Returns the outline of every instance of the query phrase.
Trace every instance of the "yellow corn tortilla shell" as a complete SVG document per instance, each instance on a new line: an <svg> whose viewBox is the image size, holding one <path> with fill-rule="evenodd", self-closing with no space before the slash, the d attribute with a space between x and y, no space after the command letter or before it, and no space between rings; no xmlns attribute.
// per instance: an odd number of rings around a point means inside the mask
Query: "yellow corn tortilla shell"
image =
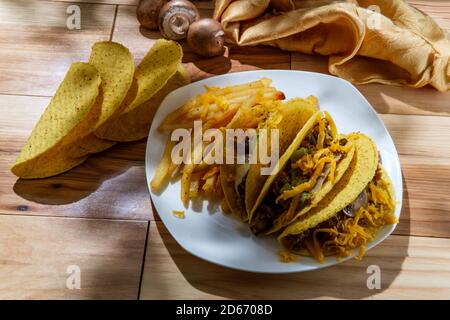
<svg viewBox="0 0 450 320"><path fill-rule="evenodd" d="M289 100L285 103L284 114L281 121L277 126L279 130L279 154L281 157L279 161L279 167L289 159L289 157L283 157L291 143L301 134L303 127L312 122L311 118L319 116L318 107L318 101L316 97L311 96L306 99L300 99L298 98ZM271 183L276 175L276 173L265 176L261 175L261 164L253 164L249 170L246 182L246 192L245 197L246 209L250 219L256 207L261 202L268 190L268 186L265 187L267 183Z"/></svg>
<svg viewBox="0 0 450 320"><path fill-rule="evenodd" d="M93 130L95 130L114 115L120 109L121 105L131 86L133 80L134 70L134 62L133 57L129 50L121 44L109 41L98 42L93 45L89 61L90 64L97 68L100 74L102 80L103 102L100 116Z"/></svg>
<svg viewBox="0 0 450 320"><path fill-rule="evenodd" d="M96 130L111 118L120 113L125 107L123 102L133 82L134 66L134 62L133 57L127 48L118 43L107 41L98 42L93 45L89 61L89 64L93 65L98 71L102 80L101 88L102 88L103 97L100 114L97 121L91 129L92 132ZM68 154L73 157L80 157L105 150L115 144L114 142L98 138L91 132L85 137L80 139L67 150Z"/></svg>
<svg viewBox="0 0 450 320"><path fill-rule="evenodd" d="M68 157L63 150L58 151L55 149L54 151L48 152L38 157L33 161L28 164L26 170L21 174L20 178L25 179L29 179L44 178L57 175L67 171L83 163L90 156L79 157L81 158Z"/></svg>
<svg viewBox="0 0 450 320"><path fill-rule="evenodd" d="M234 186L234 180L230 181L230 176L235 176L236 170L236 166L244 166L243 164L237 165L224 164L220 166L220 171L219 176L226 203L229 209L233 215L237 217L244 222L248 220L248 216L245 207L245 203L243 206L241 202L237 200L239 196Z"/></svg>
<svg viewBox="0 0 450 320"><path fill-rule="evenodd" d="M279 241L291 234L297 234L314 227L323 222L329 219L355 200L374 177L378 164L378 154L376 146L370 138L362 134L350 134L347 138L354 143L355 149L355 154L348 169L342 178L325 198L314 208L305 215L298 218L285 229L278 238ZM391 184L389 190L392 196L394 192ZM383 174L387 177L387 175L383 170Z"/></svg>
<svg viewBox="0 0 450 320"><path fill-rule="evenodd" d="M116 141L132 141L139 140L146 137L148 135L153 118L159 106L167 95L176 89L189 83L190 82L190 78L187 72L181 64L177 67L177 71L167 82L162 89L157 92L152 98L134 109L121 115L112 121L110 126L103 132L110 139Z"/></svg>
<svg viewBox="0 0 450 320"><path fill-rule="evenodd" d="M92 133L91 133L86 136L75 142L66 146L62 152L73 158L78 158L103 151L111 147L116 144L116 142L107 140L101 139L97 137Z"/></svg>
<svg viewBox="0 0 450 320"><path fill-rule="evenodd" d="M23 178L40 178L60 173L82 162L81 158L69 159L61 151L68 145L74 142L94 125L99 117L102 98L99 87L101 82L100 74L95 67L87 63L78 62L71 65L65 77L32 132L26 144L21 151L11 170L17 176Z"/></svg>
<svg viewBox="0 0 450 320"><path fill-rule="evenodd" d="M149 100L159 91L165 86L168 81L175 73L181 63L183 53L180 45L174 41L159 39L154 44L147 54L143 59L136 69L134 76L134 81L124 102L125 105L119 116L121 116L131 111L140 106ZM96 130L95 134L98 138L110 140L115 140L113 136L109 136L114 129L115 118L110 120L100 128ZM126 141L130 141L128 138Z"/></svg>

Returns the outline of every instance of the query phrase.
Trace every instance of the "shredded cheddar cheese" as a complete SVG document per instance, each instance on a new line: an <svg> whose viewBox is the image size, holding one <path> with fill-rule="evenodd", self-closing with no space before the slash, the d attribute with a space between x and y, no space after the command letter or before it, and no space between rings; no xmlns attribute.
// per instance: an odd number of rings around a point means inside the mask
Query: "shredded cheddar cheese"
<svg viewBox="0 0 450 320"><path fill-rule="evenodd" d="M207 103L203 103L203 108L201 116L200 115L201 120L203 120L207 119L207 117L209 110L209 106L210 106L209 102L205 102Z"/></svg>
<svg viewBox="0 0 450 320"><path fill-rule="evenodd" d="M319 132L316 147L318 150L323 149L324 142L325 138L325 123L322 118L319 118L319 122L318 120L319 126Z"/></svg>
<svg viewBox="0 0 450 320"><path fill-rule="evenodd" d="M305 240L304 244L309 253L318 261L323 262L326 255L334 254L339 258L350 256L353 249L358 248L358 253L356 259L361 260L365 252L365 244L374 239L376 234L383 225L397 223L397 219L393 214L395 207L395 203L388 191L389 183L383 179L374 180L368 185L368 204L364 207L359 208L354 217L350 217L346 216L335 225L328 228L320 228L314 229L312 236ZM327 240L320 243L318 235L325 232Z"/></svg>
<svg viewBox="0 0 450 320"><path fill-rule="evenodd" d="M202 177L202 180L205 180L219 173L219 166L214 166L206 172Z"/></svg>
<svg viewBox="0 0 450 320"><path fill-rule="evenodd" d="M315 164L316 163L317 163L322 156L329 156L330 154L331 153L329 148L324 148L319 150L314 154L313 159Z"/></svg>
<svg viewBox="0 0 450 320"><path fill-rule="evenodd" d="M281 221L281 224L284 224L286 222L290 221L294 216L296 212L295 211L299 203L300 199L300 195L296 195L291 202L288 210L286 214L279 217L278 220L276 220L275 224L278 225Z"/></svg>
<svg viewBox="0 0 450 320"><path fill-rule="evenodd" d="M325 118L327 121L330 128L332 137L332 141L336 142L338 140L337 137L337 129L334 121L328 112L324 112L325 114Z"/></svg>
<svg viewBox="0 0 450 320"><path fill-rule="evenodd" d="M181 210L173 210L172 213L174 216L180 219L184 219L185 217L185 212Z"/></svg>
<svg viewBox="0 0 450 320"><path fill-rule="evenodd" d="M313 174L308 182L303 183L296 186L293 189L285 191L275 200L279 201L280 199L285 200L296 196L301 194L302 192L307 191L313 189L319 177L322 173L326 163L330 163L333 169L330 172L329 177L334 180L334 171L336 167L336 162L330 157L322 157L315 165Z"/></svg>
<svg viewBox="0 0 450 320"><path fill-rule="evenodd" d="M345 153L349 152L352 147L352 145L351 144L347 144L343 146L339 144L339 142L335 141L337 142L332 141L330 145L329 150L334 153L335 152L340 152Z"/></svg>
<svg viewBox="0 0 450 320"><path fill-rule="evenodd" d="M299 257L288 252L288 251L281 250L278 252L279 256L281 262L286 263L292 262L298 260Z"/></svg>
<svg viewBox="0 0 450 320"><path fill-rule="evenodd" d="M318 119L318 135L316 143L316 150L313 155L307 154L295 162L292 166L292 168L299 168L302 172L304 176L314 170L309 180L294 187L292 189L283 191L282 194L277 197L276 202L293 198L292 202L287 213L285 214L287 219L292 216L298 202L298 196L303 192L312 190L316 184L319 177L323 172L325 164L329 164L330 169L326 178L332 182L334 181L337 164L334 153L339 152L346 153L351 149L351 145L341 146L338 140L336 127L334 122L328 112L324 112L324 116ZM324 147L327 125L331 132L332 138L330 147Z"/></svg>
<svg viewBox="0 0 450 320"><path fill-rule="evenodd" d="M304 174L308 172L314 168L314 161L312 155L308 154L307 154L304 156L295 163L294 163L292 167L301 169Z"/></svg>

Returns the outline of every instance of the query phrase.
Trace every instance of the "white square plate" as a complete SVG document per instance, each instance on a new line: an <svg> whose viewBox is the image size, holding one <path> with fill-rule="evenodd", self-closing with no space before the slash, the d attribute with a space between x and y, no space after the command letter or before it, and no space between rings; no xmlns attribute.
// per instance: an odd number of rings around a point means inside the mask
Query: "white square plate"
<svg viewBox="0 0 450 320"><path fill-rule="evenodd" d="M166 97L155 116L149 135L146 154L146 172L147 182L151 181L161 157L168 135L158 132L157 128L166 115L204 91L204 86L229 86L254 81L263 77L271 78L275 87L285 93L287 99L312 95L318 97L321 110L328 110L335 121L339 132L348 133L357 131L367 134L376 142L381 155L383 165L391 178L395 189L397 205L395 215L399 218L402 205L402 179L399 158L392 139L383 123L369 103L355 87L345 80L324 74L285 70L262 70L227 74L202 80L177 89ZM150 190L154 205L167 229L180 245L195 256L223 266L246 271L268 273L286 273L306 271L330 266L340 262L333 257L327 258L324 263L319 263L311 258L303 257L296 261L289 263L280 263L278 253L280 247L274 237L259 238L252 235L246 224L220 212L220 208L210 205L204 200L202 208L184 208L180 198L180 180L170 185L160 194L155 194ZM375 240L367 245L367 251L375 246L392 233L396 225L389 225L382 229ZM172 210L185 210L186 219L180 219L172 215Z"/></svg>

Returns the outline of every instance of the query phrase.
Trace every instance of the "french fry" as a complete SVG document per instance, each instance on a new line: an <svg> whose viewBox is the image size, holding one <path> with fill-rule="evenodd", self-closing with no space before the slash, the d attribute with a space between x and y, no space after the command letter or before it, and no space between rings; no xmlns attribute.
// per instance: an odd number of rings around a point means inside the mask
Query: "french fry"
<svg viewBox="0 0 450 320"><path fill-rule="evenodd" d="M194 164L185 164L182 171L181 184L181 199L184 205L187 206L189 202L189 198L191 182L191 178L194 167Z"/></svg>
<svg viewBox="0 0 450 320"><path fill-rule="evenodd" d="M193 101L186 104L185 105L169 114L163 121L159 127L159 130L164 131L168 131L173 128L173 124L182 123L189 119L192 121L202 119L202 115L205 116L205 107ZM232 110L236 110L244 103L248 103L250 97L255 96L260 90L262 98L268 100L272 99L276 100L280 100L284 99L284 94L272 87L264 87L261 89L252 89L244 91L228 98L226 97L228 107L226 111ZM216 113L222 111L222 109L213 103L207 106L208 113L213 117L217 116Z"/></svg>
<svg viewBox="0 0 450 320"><path fill-rule="evenodd" d="M261 88L257 88L253 89L253 88L242 91L237 92L233 92L225 96L226 99L231 102L237 101L241 99L246 97L251 96L258 92L268 93L277 91L276 88L272 87L263 87Z"/></svg>
<svg viewBox="0 0 450 320"><path fill-rule="evenodd" d="M218 176L219 175L215 174L213 175L212 175L207 178L206 179L202 187L202 190L208 195L213 193L215 185Z"/></svg>
<svg viewBox="0 0 450 320"><path fill-rule="evenodd" d="M219 168L216 164L216 166L214 166L205 173L202 177L203 180L206 180L212 176L217 174L219 172Z"/></svg>
<svg viewBox="0 0 450 320"><path fill-rule="evenodd" d="M267 116L271 112L282 105L276 101L285 99L283 93L271 86L271 79L263 78L254 82L222 88L207 88L207 92L199 95L168 115L161 123L158 129L165 132L170 132L179 128L192 129L195 120L202 120L202 130L213 128L226 128L237 129L256 128ZM151 182L152 189L156 190L160 188L168 178L173 176L176 169L181 168L179 172L181 176L181 199L184 205L188 206L190 200L199 196L200 192L205 195L223 198L222 184L219 178L220 164L209 165L205 162L205 158L198 164L194 158L199 156L206 157L211 156L212 148L199 150L198 146L206 147L206 142L196 146L192 145L190 159L194 163L185 163L181 166L175 165L171 160L171 152L175 142L167 142L161 161ZM229 209L225 201L222 206L225 210Z"/></svg>
<svg viewBox="0 0 450 320"><path fill-rule="evenodd" d="M168 177L172 174L176 167L172 162L171 157L171 152L174 145L174 141L168 140L165 147L162 158L157 168L154 176L150 184L151 188L155 191L159 191Z"/></svg>
<svg viewBox="0 0 450 320"><path fill-rule="evenodd" d="M215 190L214 191L215 194L218 198L222 198L223 196L223 191L221 182L219 178L219 176L216 180Z"/></svg>
<svg viewBox="0 0 450 320"><path fill-rule="evenodd" d="M189 193L189 197L190 199L195 198L199 195L198 194L200 183L201 173L193 173L191 176L190 186Z"/></svg>
<svg viewBox="0 0 450 320"><path fill-rule="evenodd" d="M216 87L205 87L209 90L218 95L226 95L227 93L234 92L242 91L249 88L257 88L266 87L270 86L271 82L271 80L267 78L263 78L261 79L253 82L232 86L222 88Z"/></svg>
<svg viewBox="0 0 450 320"><path fill-rule="evenodd" d="M228 214L232 213L231 212L231 209L226 199L227 198L223 198L221 202L221 206L223 213Z"/></svg>

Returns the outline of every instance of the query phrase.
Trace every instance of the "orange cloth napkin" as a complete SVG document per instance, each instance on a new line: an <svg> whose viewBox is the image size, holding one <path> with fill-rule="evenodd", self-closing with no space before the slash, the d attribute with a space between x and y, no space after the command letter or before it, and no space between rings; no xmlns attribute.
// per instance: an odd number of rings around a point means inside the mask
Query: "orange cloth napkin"
<svg viewBox="0 0 450 320"><path fill-rule="evenodd" d="M227 41L244 46L262 44L276 46L282 49L310 54L329 55L329 72L357 84L372 83L379 83L395 85L406 85L417 88L429 84L442 92L450 89L450 43L444 32L433 19L401 0L220 0L216 0L214 18L220 21L226 33Z"/></svg>

